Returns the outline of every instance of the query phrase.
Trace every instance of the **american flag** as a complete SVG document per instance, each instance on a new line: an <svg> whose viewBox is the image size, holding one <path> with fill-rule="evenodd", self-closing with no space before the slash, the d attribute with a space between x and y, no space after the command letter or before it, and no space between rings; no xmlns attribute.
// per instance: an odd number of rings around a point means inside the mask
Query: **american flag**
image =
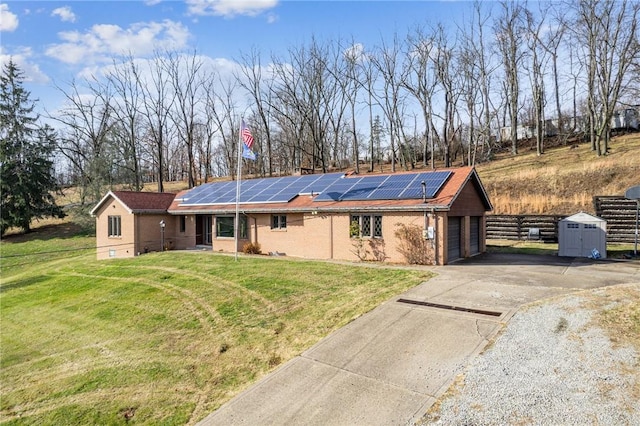
<svg viewBox="0 0 640 426"><path fill-rule="evenodd" d="M254 141L254 139L249 129L245 124L243 120L241 128L241 136L244 144L250 149L252 148Z"/></svg>

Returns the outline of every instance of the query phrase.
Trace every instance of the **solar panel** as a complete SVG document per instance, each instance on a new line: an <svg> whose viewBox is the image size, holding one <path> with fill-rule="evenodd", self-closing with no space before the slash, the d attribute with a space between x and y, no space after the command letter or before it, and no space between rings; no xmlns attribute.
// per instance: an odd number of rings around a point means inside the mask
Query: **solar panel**
<svg viewBox="0 0 640 426"><path fill-rule="evenodd" d="M264 179L264 185L262 186L262 190L252 197L247 199L247 202L254 203L265 203L271 198L282 190L282 183L286 182L287 178L281 178ZM244 199L244 196L241 198Z"/></svg>
<svg viewBox="0 0 640 426"><path fill-rule="evenodd" d="M421 199L423 195L422 181L426 184L426 198L433 198L451 174L450 170L439 172L426 172L414 174L389 175L385 176L365 176L358 178L345 178L329 186L323 193L316 197L315 201L340 201L349 200L354 201L377 200L410 199Z"/></svg>
<svg viewBox="0 0 640 426"><path fill-rule="evenodd" d="M438 192L444 184L448 179L452 173L451 171L437 171L429 174L425 174L424 180L426 184L426 198L433 198Z"/></svg>
<svg viewBox="0 0 640 426"><path fill-rule="evenodd" d="M337 173L329 174L307 175L301 176L288 181L289 184L282 188L280 192L272 197L268 202L287 202L294 198L295 196L305 194L318 193L324 190L329 183L339 180L344 175Z"/></svg>
<svg viewBox="0 0 640 426"><path fill-rule="evenodd" d="M426 197L433 198L442 187L451 174L450 171L427 172L392 175L382 175L347 177L339 173L254 179L242 181L240 189L240 203L265 203L288 202L299 195L315 193L319 194L314 201L356 201L406 199L420 199L423 195L422 181L425 183ZM208 183L195 188L185 194L183 205L201 205L232 204L236 202L236 181Z"/></svg>

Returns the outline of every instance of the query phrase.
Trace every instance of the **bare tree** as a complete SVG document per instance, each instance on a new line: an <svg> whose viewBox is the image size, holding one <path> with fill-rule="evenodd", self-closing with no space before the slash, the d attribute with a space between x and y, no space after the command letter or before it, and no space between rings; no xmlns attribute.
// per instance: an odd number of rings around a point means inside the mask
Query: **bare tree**
<svg viewBox="0 0 640 426"><path fill-rule="evenodd" d="M591 148L594 152L598 149L596 141L596 75L597 64L596 63L596 51L598 42L596 8L599 0L582 0L574 3L576 8L576 21L574 27L574 37L583 51L583 53L579 58L587 70L586 82L588 122L588 132L591 144Z"/></svg>
<svg viewBox="0 0 640 426"><path fill-rule="evenodd" d="M236 106L234 102L233 95L237 88L238 83L237 79L224 80L219 77L216 83L212 82L219 90L214 90L211 86L207 91L206 108L207 114L206 119L211 127L211 131L218 130L221 141L218 150L218 156L224 158L225 167L229 172L232 178L236 178L233 172L237 167L239 132L240 123L236 118Z"/></svg>
<svg viewBox="0 0 640 426"><path fill-rule="evenodd" d="M352 151L353 155L354 169L356 173L360 173L359 166L359 150L358 133L356 123L356 108L358 97L358 92L361 87L363 75L361 66L359 64L365 59L363 53L361 45L357 44L352 40L350 45L342 50L344 65L341 75L336 75L345 99L349 103L351 120Z"/></svg>
<svg viewBox="0 0 640 426"><path fill-rule="evenodd" d="M200 168L204 173L202 174L204 182L208 182L209 178L214 175L213 167L214 149L214 138L217 133L221 132L222 129L216 119L214 112L218 107L216 103L218 99L216 96L217 74L214 70L210 75L206 77L204 83L205 97L204 104L203 121L198 127L198 138L201 142L199 151L200 161Z"/></svg>
<svg viewBox="0 0 640 426"><path fill-rule="evenodd" d="M599 101L598 115L601 119L596 129L597 146L596 150L598 155L608 154L612 119L619 102L622 91L629 82L627 73L640 54L640 47L638 43L638 25L640 6L639 2L618 1L608 0L598 4L599 8L596 14L597 20L598 35L603 38L596 44L595 48L597 68L596 72Z"/></svg>
<svg viewBox="0 0 640 426"><path fill-rule="evenodd" d="M174 93L170 88L170 75L164 58L157 51L152 60L147 61L147 69L143 70L136 68L132 69L137 84L143 92L143 99L141 112L148 139L152 149L158 186L156 191L164 193L164 184L166 177L166 154L168 142L168 126L171 110L175 101Z"/></svg>
<svg viewBox="0 0 640 426"><path fill-rule="evenodd" d="M423 28L419 28L410 32L407 39L406 66L402 74L402 86L419 102L425 126L423 145L423 165L427 167L427 159L429 155L429 141L431 144L431 168L435 169L435 145L437 134L433 120L433 106L432 101L435 96L437 84L434 59L436 46L435 47L434 35L428 35Z"/></svg>
<svg viewBox="0 0 640 426"><path fill-rule="evenodd" d="M265 76L260 54L257 49L253 48L248 54L241 55L240 68L241 75L236 75L239 85L244 88L248 92L255 110L256 117L262 125L263 135L266 142L266 155L268 163L267 171L270 177L274 173L272 143L272 135L270 119L270 98L272 91L273 80L271 76Z"/></svg>
<svg viewBox="0 0 640 426"><path fill-rule="evenodd" d="M490 19L490 14L483 14L480 1L474 1L474 17L473 24L469 26L471 35L467 37L469 47L473 53L474 61L477 72L477 76L482 108L481 114L481 130L479 135L483 151L483 160L491 159L493 155L492 124L492 120L493 112L491 104L491 90L492 76L496 68L492 63L491 50L485 39L485 28Z"/></svg>
<svg viewBox="0 0 640 426"><path fill-rule="evenodd" d="M319 43L314 37L308 47L291 48L287 60L273 59L275 79L271 107L284 137L292 150L294 169L308 168L312 171L319 167L324 172L328 171L330 151L327 141L333 136L334 146L337 142L335 129L339 128L344 115L344 102L340 92L340 85L328 70L336 56L329 46Z"/></svg>
<svg viewBox="0 0 640 426"><path fill-rule="evenodd" d="M477 150L476 125L477 111L479 104L478 100L481 94L480 87L480 80L476 77L479 73L477 67L476 56L473 48L469 44L469 39L464 39L459 51L460 76L462 88L462 96L464 100L468 117L467 146L467 165L475 165L476 152Z"/></svg>
<svg viewBox="0 0 640 426"><path fill-rule="evenodd" d="M167 71L170 77L176 101L173 108L172 121L179 130L178 136L186 148L187 158L187 176L189 189L196 185L194 148L195 144L195 131L198 120L198 116L203 98L201 91L203 84L201 71L203 64L202 59L194 52L189 55L185 55L168 52L166 63L168 67Z"/></svg>
<svg viewBox="0 0 640 426"><path fill-rule="evenodd" d="M132 189L139 192L143 186L141 171L141 150L142 129L140 112L142 99L142 91L135 76L140 73L132 56L121 62L114 61L111 69L106 76L107 83L113 88L114 100L113 111L122 131L113 135L120 143L118 144L123 160L123 165L130 172Z"/></svg>
<svg viewBox="0 0 640 426"><path fill-rule="evenodd" d="M377 77L377 71L371 58L371 55L363 51L362 59L360 63L359 62L360 73L363 77L364 82L362 84L366 92L369 121L369 157L370 159L369 172L373 172L374 170L376 159L379 155L375 148L380 146L381 128L378 117L374 119L373 110L375 95L374 88Z"/></svg>
<svg viewBox="0 0 640 426"><path fill-rule="evenodd" d="M376 68L382 78L382 88L378 97L380 101L380 105L387 119L389 127L391 167L392 172L396 172L396 157L397 153L396 148L400 141L400 130L397 124L402 121L399 116L400 106L403 100L401 92L401 78L399 77L400 65L400 43L396 33L394 35L392 43L389 45L383 41L382 44L371 58L373 64Z"/></svg>
<svg viewBox="0 0 640 426"><path fill-rule="evenodd" d="M622 91L631 81L628 74L640 54L638 39L638 24L640 4L636 2L607 0L602 1L592 0L584 0L574 4L577 18L574 27L574 37L582 44L582 59L587 69L587 100L591 146L598 156L608 153L612 118L620 100Z"/></svg>
<svg viewBox="0 0 640 426"><path fill-rule="evenodd" d="M529 74L530 86L532 91L533 111L533 116L535 127L536 150L538 156L542 155L544 151L543 143L544 139L545 122L544 117L545 98L544 83L544 71L546 64L546 53L541 38L543 28L546 24L544 11L540 11L540 19L536 18L529 10L525 11L528 32L526 39L531 61L529 63Z"/></svg>
<svg viewBox="0 0 640 426"><path fill-rule="evenodd" d="M65 106L54 115L49 116L63 126L62 135L59 140L59 150L71 162L81 194L81 202L84 206L86 201L95 202L101 198L106 188L113 184L113 167L118 164L114 159L113 147L110 134L114 123L113 118L112 95L106 87L88 82L84 93L75 81L70 83L70 89L66 91L58 87L65 98Z"/></svg>
<svg viewBox="0 0 640 426"><path fill-rule="evenodd" d="M511 128L510 135L512 146L511 151L514 156L518 153L517 141L518 137L518 115L520 90L519 85L519 72L523 59L523 53L522 49L526 27L524 22L525 14L525 8L519 3L513 0L505 0L500 3L502 12L494 22L494 30L497 41L497 45L502 57L506 85L505 85L509 108L508 107Z"/></svg>
<svg viewBox="0 0 640 426"><path fill-rule="evenodd" d="M436 45L435 68L437 81L441 88L444 98L444 111L441 117L443 124L442 128L443 130L440 138L445 167L451 167L451 154L452 148L456 140L458 131L456 124L457 103L461 94L460 85L458 78L457 60L455 46L450 44L449 38L442 26L439 26L436 31L436 36L435 40Z"/></svg>
<svg viewBox="0 0 640 426"><path fill-rule="evenodd" d="M558 67L558 63L560 47L565 37L564 37L567 30L567 25L565 17L560 10L553 8L551 10L553 14L551 24L546 32L542 41L542 47L550 57L552 68L553 84L555 105L557 121L557 126L558 132L562 135L566 134L564 115L562 111L560 88L560 72ZM545 7L550 4L542 6Z"/></svg>

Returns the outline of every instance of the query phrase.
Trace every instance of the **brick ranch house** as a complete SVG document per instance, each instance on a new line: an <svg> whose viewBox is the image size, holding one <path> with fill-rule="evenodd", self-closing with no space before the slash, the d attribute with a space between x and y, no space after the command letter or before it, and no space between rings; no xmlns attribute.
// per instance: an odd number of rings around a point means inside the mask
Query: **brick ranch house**
<svg viewBox="0 0 640 426"><path fill-rule="evenodd" d="M91 212L96 218L97 259L134 256L152 251L181 249L208 248L214 251L235 253L250 242L259 244L262 252L310 259L367 260L406 263L396 231L403 225L417 227L426 241L427 254L434 264L441 265L486 251L485 214L493 208L474 167L465 167L431 172L409 172L381 175L350 175L338 174L294 176L243 180L239 205L240 225L237 248L235 237L235 182L220 182L208 183L178 194L141 192L111 191L104 196ZM390 180L395 180L395 187L388 187ZM397 187L399 181L406 187Z"/></svg>

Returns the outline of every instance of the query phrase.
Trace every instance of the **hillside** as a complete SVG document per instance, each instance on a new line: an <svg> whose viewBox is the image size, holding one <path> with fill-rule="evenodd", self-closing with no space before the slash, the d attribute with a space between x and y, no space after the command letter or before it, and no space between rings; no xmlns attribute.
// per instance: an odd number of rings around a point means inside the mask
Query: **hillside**
<svg viewBox="0 0 640 426"><path fill-rule="evenodd" d="M546 153L539 157L535 154L535 149L521 148L521 153L514 157L507 153L500 154L495 161L477 165L477 171L486 188L494 208L493 214L571 214L581 211L595 213L592 200L594 195L623 195L627 188L640 184L640 133L636 133L612 138L610 154L598 158L590 149L589 144L572 145L548 149ZM86 208L79 211L72 209L68 212L75 218L71 219L48 219L34 221L31 227L36 228L79 222L83 227L91 228L94 220L88 216ZM63 196L58 196L58 205L69 205L79 202L79 196L75 188L66 188ZM164 187L168 191L177 192L187 188L186 182L167 182ZM153 182L145 185L144 191L155 191L157 187ZM19 233L19 230L10 230L7 234Z"/></svg>
<svg viewBox="0 0 640 426"><path fill-rule="evenodd" d="M640 134L636 133L613 138L610 147L610 154L598 158L591 150L588 143L554 148L539 157L532 151L524 151L515 157L505 154L494 161L476 166L478 173L494 206L494 214L571 214L581 211L595 213L592 200L595 195L623 195L627 188L640 184Z"/></svg>

